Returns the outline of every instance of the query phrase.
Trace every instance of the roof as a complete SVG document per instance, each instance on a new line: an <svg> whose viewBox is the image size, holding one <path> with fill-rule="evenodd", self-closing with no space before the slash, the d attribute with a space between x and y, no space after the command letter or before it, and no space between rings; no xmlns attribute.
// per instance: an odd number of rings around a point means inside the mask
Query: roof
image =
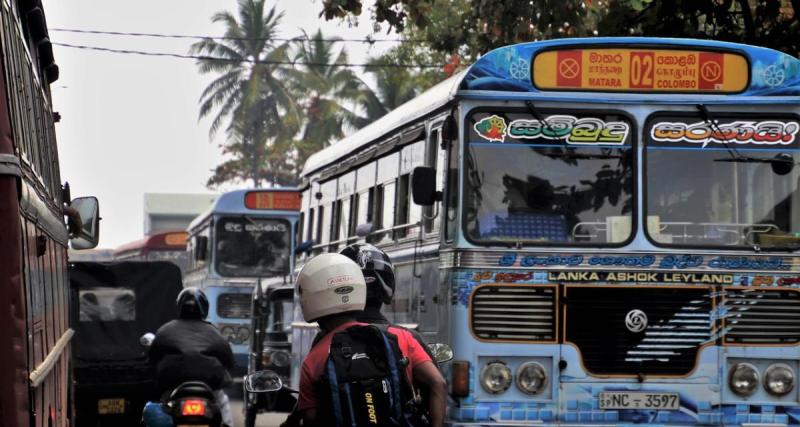
<svg viewBox="0 0 800 427"><path fill-rule="evenodd" d="M446 105L457 96L472 94L496 95L500 92L510 95L514 93L537 94L559 94L563 99L567 97L600 100L618 99L627 102L640 102L652 100L652 93L602 93L599 97L597 92L543 92L534 87L530 77L530 62L537 52L548 49L573 46L578 48L641 45L671 47L684 47L688 49L706 48L710 50L734 51L744 54L749 60L751 68L751 78L745 91L734 96L706 95L700 94L662 95L674 102L684 102L688 99L697 100L698 96L741 102L740 97L749 97L754 100L758 97L794 97L789 99L800 101L800 60L776 50L734 43L705 40L669 38L610 37L601 38L563 39L515 44L490 51L467 69L442 82L387 114L378 120L309 157L304 166L302 176L306 177L340 160L348 154L354 154L365 149L386 135ZM780 75L780 80L768 79L768 75Z"/></svg>
<svg viewBox="0 0 800 427"><path fill-rule="evenodd" d="M117 255L127 251L140 249L145 247L151 250L186 250L186 239L188 235L186 231L182 230L175 230L173 231L167 231L159 232L135 241L124 244L114 250L114 254Z"/></svg>
<svg viewBox="0 0 800 427"><path fill-rule="evenodd" d="M205 210L215 201L218 196L217 194L196 194L174 193L144 193L144 199L143 208L145 216L154 215L188 215L195 216L201 213Z"/></svg>
<svg viewBox="0 0 800 427"><path fill-rule="evenodd" d="M403 104L369 125L326 148L315 153L309 157L305 164L302 175L306 176L316 171L345 154L354 152L384 136L387 130L399 128L421 117L442 107L455 97L456 91L465 73L463 71L432 87L415 98Z"/></svg>
<svg viewBox="0 0 800 427"><path fill-rule="evenodd" d="M201 223L212 214L226 214L233 215L254 214L280 216L299 216L299 211L269 210L257 210L245 208L245 195L250 192L262 190L273 192L298 192L298 188L276 188L246 189L236 190L219 195L212 205L194 219L188 226L188 230L191 230Z"/></svg>

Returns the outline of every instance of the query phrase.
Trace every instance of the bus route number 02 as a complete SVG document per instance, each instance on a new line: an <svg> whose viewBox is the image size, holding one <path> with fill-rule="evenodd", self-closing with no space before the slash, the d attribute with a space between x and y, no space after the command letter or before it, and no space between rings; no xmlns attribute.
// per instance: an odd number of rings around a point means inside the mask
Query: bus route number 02
<svg viewBox="0 0 800 427"><path fill-rule="evenodd" d="M654 84L654 54L647 52L631 52L630 65L630 88L653 88Z"/></svg>

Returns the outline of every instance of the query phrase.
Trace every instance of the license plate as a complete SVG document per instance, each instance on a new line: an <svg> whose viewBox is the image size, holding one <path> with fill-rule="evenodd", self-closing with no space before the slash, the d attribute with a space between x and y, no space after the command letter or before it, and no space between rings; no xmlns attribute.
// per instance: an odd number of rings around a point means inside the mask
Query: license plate
<svg viewBox="0 0 800 427"><path fill-rule="evenodd" d="M98 414L102 415L109 414L124 414L125 412L126 403L125 399L99 399L98 402Z"/></svg>
<svg viewBox="0 0 800 427"><path fill-rule="evenodd" d="M679 398L677 393L643 392L600 392L598 397L599 399L600 409L651 409L678 410L680 405Z"/></svg>

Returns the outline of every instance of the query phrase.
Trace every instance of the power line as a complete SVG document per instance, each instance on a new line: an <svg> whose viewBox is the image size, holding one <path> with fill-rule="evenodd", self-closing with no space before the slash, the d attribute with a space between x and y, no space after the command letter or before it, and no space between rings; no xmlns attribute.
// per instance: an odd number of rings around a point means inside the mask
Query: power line
<svg viewBox="0 0 800 427"><path fill-rule="evenodd" d="M56 42L52 42L53 45L70 48L105 52L121 54L132 54L144 56L161 57L169 57L183 59L193 59L237 63L246 63L272 65L291 65L345 67L380 68L417 68L438 69L444 67L441 65L423 64L381 63L333 63L290 61L257 60L247 59L231 59L209 56L183 54L164 52L152 52L136 50L111 48L96 46L78 45Z"/></svg>
<svg viewBox="0 0 800 427"><path fill-rule="evenodd" d="M318 41L334 43L339 42L346 42L367 43L369 44L387 42L398 43L423 43L423 40L405 39L377 38L368 37L364 38L317 38L305 36L300 36L293 38L272 37L262 38L235 37L225 36L192 35L155 33L131 32L108 31L98 30L88 30L61 28L52 28L48 31L86 34L107 35L139 37L169 38L176 39L196 39L227 40L279 41Z"/></svg>

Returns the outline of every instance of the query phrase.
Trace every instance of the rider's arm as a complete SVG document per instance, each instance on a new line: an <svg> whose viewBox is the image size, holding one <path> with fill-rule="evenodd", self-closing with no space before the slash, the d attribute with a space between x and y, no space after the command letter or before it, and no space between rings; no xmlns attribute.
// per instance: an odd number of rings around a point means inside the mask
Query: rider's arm
<svg viewBox="0 0 800 427"><path fill-rule="evenodd" d="M431 418L431 427L439 427L443 426L445 416L447 396L447 385L445 380L436 366L432 361L429 360L416 366L412 370L414 383L419 386L426 388L428 392L428 405Z"/></svg>

